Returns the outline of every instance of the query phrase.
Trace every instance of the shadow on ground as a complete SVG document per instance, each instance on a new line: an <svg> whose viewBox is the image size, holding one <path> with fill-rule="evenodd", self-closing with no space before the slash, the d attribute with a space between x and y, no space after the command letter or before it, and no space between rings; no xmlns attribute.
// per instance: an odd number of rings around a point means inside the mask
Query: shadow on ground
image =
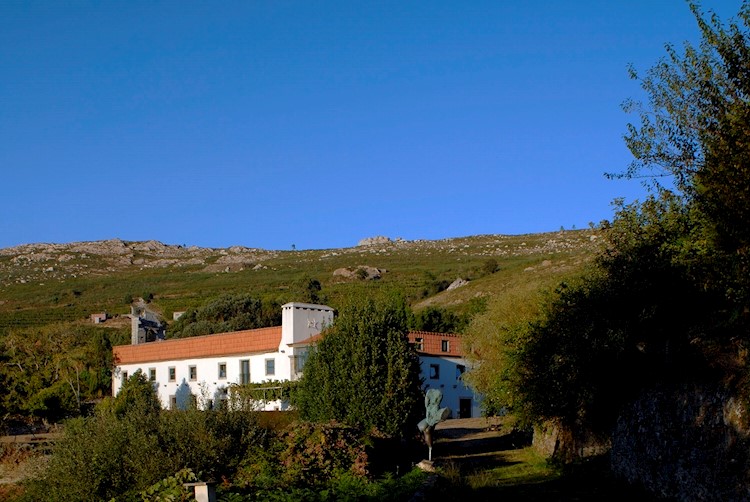
<svg viewBox="0 0 750 502"><path fill-rule="evenodd" d="M433 450L433 458L440 474L422 499L431 501L460 500L482 501L486 500L529 501L576 501L580 502L634 500L645 502L661 500L639 488L628 485L614 478L609 469L609 457L603 456L561 469L537 465L527 464L520 452L531 444L531 434L495 427L483 418L482 419L450 420L439 425ZM513 469L513 476L504 476L497 473L505 468Z"/></svg>

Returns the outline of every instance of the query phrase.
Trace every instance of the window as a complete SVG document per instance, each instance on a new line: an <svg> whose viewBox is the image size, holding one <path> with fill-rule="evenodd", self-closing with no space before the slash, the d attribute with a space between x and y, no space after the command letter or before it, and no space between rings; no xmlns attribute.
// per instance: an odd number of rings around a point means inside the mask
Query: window
<svg viewBox="0 0 750 502"><path fill-rule="evenodd" d="M122 382L125 383L128 379L128 373L127 371L123 371L122 374Z"/></svg>
<svg viewBox="0 0 750 502"><path fill-rule="evenodd" d="M442 340L441 341L441 348L442 352L450 352L450 344L449 340L444 339Z"/></svg>
<svg viewBox="0 0 750 502"><path fill-rule="evenodd" d="M250 360L240 360L240 384L245 384L250 383Z"/></svg>
<svg viewBox="0 0 750 502"><path fill-rule="evenodd" d="M457 365L456 368L456 380L460 380L466 369L467 368L463 365Z"/></svg>
<svg viewBox="0 0 750 502"><path fill-rule="evenodd" d="M422 351L424 346L424 339L422 338L416 338L415 341L415 347L417 351Z"/></svg>
<svg viewBox="0 0 750 502"><path fill-rule="evenodd" d="M149 381L153 382L156 381L156 368L149 368Z"/></svg>
<svg viewBox="0 0 750 502"><path fill-rule="evenodd" d="M171 383L172 382L176 381L176 371L175 367L169 367L168 370L168 379Z"/></svg>
<svg viewBox="0 0 750 502"><path fill-rule="evenodd" d="M169 398L169 403L170 409L175 410L177 409L177 400L175 395L170 395Z"/></svg>
<svg viewBox="0 0 750 502"><path fill-rule="evenodd" d="M275 359L271 358L265 360L265 366L266 370L265 372L266 376L271 376L275 375Z"/></svg>
<svg viewBox="0 0 750 502"><path fill-rule="evenodd" d="M439 364L430 364L430 368L429 377L431 379L439 379L440 377L440 368Z"/></svg>
<svg viewBox="0 0 750 502"><path fill-rule="evenodd" d="M192 382L193 381L197 380L197 367L193 365L194 366L189 366L189 378Z"/></svg>
<svg viewBox="0 0 750 502"><path fill-rule="evenodd" d="M305 351L293 356L292 361L292 370L293 374L298 374L302 372L307 358L307 352Z"/></svg>
<svg viewBox="0 0 750 502"><path fill-rule="evenodd" d="M227 375L226 370L227 366L225 362L223 362L218 364L218 378L221 379L226 379Z"/></svg>

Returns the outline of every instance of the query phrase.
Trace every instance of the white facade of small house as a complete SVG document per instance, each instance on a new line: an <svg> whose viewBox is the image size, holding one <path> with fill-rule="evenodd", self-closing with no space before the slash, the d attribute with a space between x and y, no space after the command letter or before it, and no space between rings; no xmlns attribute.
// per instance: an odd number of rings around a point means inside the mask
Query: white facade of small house
<svg viewBox="0 0 750 502"><path fill-rule="evenodd" d="M289 303L282 306L282 326L113 347L115 366L112 387L113 395L117 394L125 380L139 370L152 381L163 407L185 409L193 399L200 408L206 409L227 398L232 385L278 381L293 381L300 378L308 349L326 327L333 323L333 309L327 306L301 303ZM454 417L480 416L480 401L464 383L460 376L467 366L461 350L460 335L413 332L408 335L420 355L422 376L424 389L439 388L444 394L442 406L451 408ZM286 400L257 401L257 408L261 410L285 410L288 406Z"/></svg>
<svg viewBox="0 0 750 502"><path fill-rule="evenodd" d="M471 368L463 354L460 335L426 332L410 332L409 336L410 342L415 345L420 356L422 387L425 392L431 388L439 389L443 395L441 406L451 408L451 418L468 418L481 416L481 396L477 395L463 380L463 375Z"/></svg>

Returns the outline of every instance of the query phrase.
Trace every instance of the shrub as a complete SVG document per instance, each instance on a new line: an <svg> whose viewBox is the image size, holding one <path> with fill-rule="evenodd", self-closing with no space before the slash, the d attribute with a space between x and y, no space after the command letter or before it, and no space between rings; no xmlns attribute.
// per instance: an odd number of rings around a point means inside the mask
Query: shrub
<svg viewBox="0 0 750 502"><path fill-rule="evenodd" d="M110 402L98 407L94 416L67 421L63 438L56 445L46 471L29 485L28 500L39 501L109 500L114 498L128 500L181 470L188 469L206 479L218 480L232 477L242 460L255 445L263 445L263 433L257 426L254 413L227 411L168 411L156 412L138 404L126 407L118 414L116 406ZM164 489L169 482L159 484Z"/></svg>
<svg viewBox="0 0 750 502"><path fill-rule="evenodd" d="M394 438L409 438L421 416L423 398L421 390L419 359L413 346L409 344L407 336L408 311L403 300L397 297L384 297L377 300L367 299L356 299L342 309L339 318L324 333L323 338L309 355L302 378L295 394L295 401L302 419L321 423L333 420L365 430L375 429Z"/></svg>
<svg viewBox="0 0 750 502"><path fill-rule="evenodd" d="M346 473L358 478L365 478L369 475L368 450L372 443L359 429L334 422L320 423L302 422L294 425L282 433L264 449L258 449L252 452L238 476L238 485L245 488L250 487L260 491L290 487L320 487Z"/></svg>

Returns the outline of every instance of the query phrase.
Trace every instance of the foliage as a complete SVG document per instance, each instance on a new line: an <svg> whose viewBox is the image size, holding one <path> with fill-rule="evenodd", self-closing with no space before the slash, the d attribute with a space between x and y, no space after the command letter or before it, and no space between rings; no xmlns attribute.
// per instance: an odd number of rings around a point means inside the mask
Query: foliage
<svg viewBox="0 0 750 502"><path fill-rule="evenodd" d="M64 417L78 414L84 401L106 395L111 387L112 344L121 341L120 332L100 328L60 325L33 329L15 330L0 338L0 382L4 391L0 399L0 411L4 414L20 414L29 413L34 416L54 421Z"/></svg>
<svg viewBox="0 0 750 502"><path fill-rule="evenodd" d="M671 178L701 227L700 246L703 250L707 281L718 282L734 305L732 309L737 315L750 305L750 196L750 149L747 143L750 131L750 3L744 1L737 18L725 26L715 14L706 20L696 3L689 3L701 31L701 41L698 47L686 43L682 52L667 45L667 58L649 70L640 81L649 99L648 105L626 102L626 110L639 112L640 125L630 124L626 142L635 159L623 176L636 177L653 173ZM633 78L639 79L639 75L632 69Z"/></svg>
<svg viewBox="0 0 750 502"><path fill-rule="evenodd" d="M281 306L274 302L264 302L247 294L226 294L207 303L203 307L185 313L175 322L170 331L169 337L178 338L274 326L281 325Z"/></svg>
<svg viewBox="0 0 750 502"><path fill-rule="evenodd" d="M187 500L191 495L189 489L183 485L187 483L198 481L196 475L188 468L179 471L173 475L159 481L147 489L141 492L140 495L143 502L174 502Z"/></svg>
<svg viewBox="0 0 750 502"><path fill-rule="evenodd" d="M159 413L161 409L161 404L153 383L149 381L147 376L139 369L131 375L123 383L118 394L114 398L111 402L113 412L116 416L121 417L134 410L145 415L154 415ZM108 406L106 403L101 406Z"/></svg>
<svg viewBox="0 0 750 502"><path fill-rule="evenodd" d="M578 280L562 283L544 306L538 320L514 330L510 336L499 392L493 392L494 405L509 408L529 422L559 417L566 425L604 431L612 425L621 405L645 386L668 379L698 379L712 377L714 364L707 348L722 340L726 333L719 325L717 315L723 308L721 297L694 280L695 265L692 256L692 244L684 239L694 231L690 214L677 198L664 191L659 199L651 198L644 203L621 207L607 235L608 245L589 272Z"/></svg>
<svg viewBox="0 0 750 502"><path fill-rule="evenodd" d="M414 493L424 476L420 471L414 471L401 478L395 478L388 474L381 480L372 479L373 458L378 440L365 434L361 430L333 422L323 423L302 422L295 424L261 449L254 450L238 473L234 489L251 495L250 500L400 500Z"/></svg>
<svg viewBox="0 0 750 502"><path fill-rule="evenodd" d="M490 390L490 408L514 410L527 423L555 418L572 427L605 431L612 425L622 405L643 389L660 381L711 380L735 381L745 379L749 304L747 244L750 184L748 165L750 74L746 70L750 60L748 28L750 8L746 2L740 14L744 28L732 23L726 29L715 16L706 22L696 6L691 4L702 32L700 48L686 44L683 55L668 45L668 58L650 70L641 82L650 100L648 107L628 102L628 109L640 111L641 126L630 126L626 141L636 159L624 176L634 177L646 174L671 175L677 195L656 182L657 192L642 203L619 204L614 223L604 225L605 247L582 278L563 282L542 306L538 319L503 324L493 338L484 335L488 330L483 326L475 348L491 355L469 379Z"/></svg>
<svg viewBox="0 0 750 502"><path fill-rule="evenodd" d="M292 401L296 392L297 382L286 380L268 380L263 382L229 385L229 397L231 404L234 408L253 409L259 403L265 403L273 401L282 400Z"/></svg>
<svg viewBox="0 0 750 502"><path fill-rule="evenodd" d="M444 308L430 306L414 314L409 320L410 328L418 331L422 331L442 333L457 333L462 331L469 322L469 315L464 315L460 316Z"/></svg>
<svg viewBox="0 0 750 502"><path fill-rule="evenodd" d="M265 434L257 426L254 414L246 411L215 410L159 411L152 408L139 375L130 378L126 384L132 391L122 403L105 400L92 416L69 420L65 426L63 438L56 444L46 470L28 486L28 499L37 501L94 500L131 500L143 491L167 489L171 482L168 478L186 468L205 479L219 480L223 477L232 477L244 457L257 445L263 444Z"/></svg>
<svg viewBox="0 0 750 502"><path fill-rule="evenodd" d="M323 338L309 355L297 393L296 402L303 419L319 422L335 420L348 425L378 430L390 436L404 438L410 436L421 412L422 397L419 376L419 359L413 347L407 341L407 308L402 299L394 296L373 299L355 299L345 306L331 328L325 331Z"/></svg>
<svg viewBox="0 0 750 502"><path fill-rule="evenodd" d="M238 476L238 486L265 489L277 489L290 486L301 487L312 487L324 485L343 473L348 472L357 477L366 477L368 473L367 439L360 430L332 422L319 424L307 422L294 424L280 435L279 439L272 443L269 450L254 452Z"/></svg>
<svg viewBox="0 0 750 502"><path fill-rule="evenodd" d="M482 267L482 271L484 275L488 275L493 274L500 269L498 262L495 258L489 258L483 263Z"/></svg>
<svg viewBox="0 0 750 502"><path fill-rule="evenodd" d="M306 274L304 274L302 278L295 282L292 286L293 301L317 304L325 303L327 301L327 297L322 292L322 285L320 281Z"/></svg>

